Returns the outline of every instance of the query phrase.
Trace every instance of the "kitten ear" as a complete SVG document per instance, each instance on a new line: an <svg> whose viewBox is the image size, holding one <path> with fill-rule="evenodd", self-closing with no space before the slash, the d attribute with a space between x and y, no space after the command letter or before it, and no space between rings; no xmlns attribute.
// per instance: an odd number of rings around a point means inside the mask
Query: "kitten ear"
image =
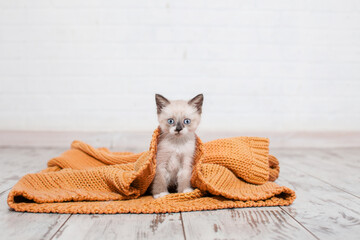
<svg viewBox="0 0 360 240"><path fill-rule="evenodd" d="M187 102L189 103L187 104L193 105L201 115L202 111L203 100L204 100L203 94L199 94L193 98Z"/></svg>
<svg viewBox="0 0 360 240"><path fill-rule="evenodd" d="M155 94L155 98L157 107L157 113L160 114L163 108L169 104L170 104L170 101L161 95L159 94Z"/></svg>

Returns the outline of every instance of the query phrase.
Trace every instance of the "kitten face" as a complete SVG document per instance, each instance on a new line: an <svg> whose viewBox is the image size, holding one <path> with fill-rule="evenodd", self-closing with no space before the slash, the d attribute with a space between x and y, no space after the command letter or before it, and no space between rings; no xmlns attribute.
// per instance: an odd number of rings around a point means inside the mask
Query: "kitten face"
<svg viewBox="0 0 360 240"><path fill-rule="evenodd" d="M203 96L204 95L200 94L188 101L182 100L175 100L171 101L160 95L156 93L155 98L157 107L158 119L161 130L165 133L169 133L177 137L185 136L186 134L195 132L200 122L201 118L202 107L203 101Z"/></svg>

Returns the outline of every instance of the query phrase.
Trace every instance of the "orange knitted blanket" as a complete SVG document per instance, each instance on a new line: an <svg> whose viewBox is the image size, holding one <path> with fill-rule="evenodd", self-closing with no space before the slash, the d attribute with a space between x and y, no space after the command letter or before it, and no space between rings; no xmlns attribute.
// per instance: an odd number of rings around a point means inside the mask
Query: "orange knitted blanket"
<svg viewBox="0 0 360 240"><path fill-rule="evenodd" d="M82 142L76 141L72 143L71 148L60 156L52 159L48 163L48 168L38 173L25 175L11 190L8 197L8 205L16 211L66 213L159 213L245 207L290 205L296 197L294 191L284 186L280 186L273 182L279 175L279 167L277 159L268 153L269 139L254 137L240 137L221 139L204 143L198 138L195 155L195 161L191 181L194 191L189 193L174 193L155 200L147 191L154 177L156 166L156 155L157 145L160 129L155 129L149 150L145 152L136 154L128 152L111 152L105 148L96 149Z"/></svg>

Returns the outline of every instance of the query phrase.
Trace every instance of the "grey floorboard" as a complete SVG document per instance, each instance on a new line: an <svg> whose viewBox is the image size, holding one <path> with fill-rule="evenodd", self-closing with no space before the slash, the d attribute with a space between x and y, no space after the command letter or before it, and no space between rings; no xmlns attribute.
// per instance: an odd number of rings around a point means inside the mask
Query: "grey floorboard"
<svg viewBox="0 0 360 240"><path fill-rule="evenodd" d="M51 148L28 148L2 147L0 150L0 193L10 188L24 175L28 173L34 173L46 168L47 161L56 156L60 155L65 149Z"/></svg>
<svg viewBox="0 0 360 240"><path fill-rule="evenodd" d="M322 149L288 149L276 150L275 154L280 161L281 166L289 166L295 169L297 169L324 181L356 196L360 197L360 184L355 184L360 182L360 148L358 149L330 149L326 150Z"/></svg>
<svg viewBox="0 0 360 240"><path fill-rule="evenodd" d="M294 168L287 166L283 166L279 180L277 181L280 185L284 185L296 191L297 198L291 206L281 207L302 225L320 239L353 239L360 235L360 199L340 189L335 187Z"/></svg>
<svg viewBox="0 0 360 240"><path fill-rule="evenodd" d="M278 207L265 207L263 208L224 209L226 210L206 211L188 212L182 213L185 234L187 239L251 239L317 239L284 211Z"/></svg>
<svg viewBox="0 0 360 240"><path fill-rule="evenodd" d="M159 239L184 240L184 236L183 231L180 213L174 213L172 214L125 214L103 215L73 215L62 227L55 236L54 239L82 239L86 240L97 239Z"/></svg>
<svg viewBox="0 0 360 240"><path fill-rule="evenodd" d="M8 191L7 191L0 195L0 227L1 239L11 240L26 239L50 239L67 220L71 216L68 214L56 214L34 213L29 213L17 212L10 210L6 202Z"/></svg>
<svg viewBox="0 0 360 240"><path fill-rule="evenodd" d="M359 180L360 148L344 149L277 149L273 152L280 160L281 171L278 183L290 187L296 191L297 197L293 205L286 207L254 208L195 212L189 212L178 214L137 214L91 215L45 214L20 213L9 210L6 201L8 190L26 173L36 172L46 167L46 161L60 154L66 149L52 148L45 148L1 147L0 152L0 194L0 214L0 230L2 239L92 239L96 238L123 239L186 239L312 239L353 239L360 235L360 216L359 187ZM125 146L127 150L136 152L141 151L140 147L129 143ZM124 150L121 146L114 144L112 150L119 151Z"/></svg>

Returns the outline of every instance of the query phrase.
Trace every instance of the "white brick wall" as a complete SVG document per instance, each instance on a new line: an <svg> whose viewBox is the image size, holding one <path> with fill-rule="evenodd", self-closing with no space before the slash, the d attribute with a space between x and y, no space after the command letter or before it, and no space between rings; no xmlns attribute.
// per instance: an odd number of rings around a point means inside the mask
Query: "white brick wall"
<svg viewBox="0 0 360 240"><path fill-rule="evenodd" d="M156 126L154 93L160 93L171 98L189 98L200 92L205 94L204 116L201 128L206 130L267 131L360 131L360 1L356 0L250 0L246 1L234 0L171 1L167 0L138 1L68 0L0 0L0 130L74 130L95 131L148 130Z"/></svg>

